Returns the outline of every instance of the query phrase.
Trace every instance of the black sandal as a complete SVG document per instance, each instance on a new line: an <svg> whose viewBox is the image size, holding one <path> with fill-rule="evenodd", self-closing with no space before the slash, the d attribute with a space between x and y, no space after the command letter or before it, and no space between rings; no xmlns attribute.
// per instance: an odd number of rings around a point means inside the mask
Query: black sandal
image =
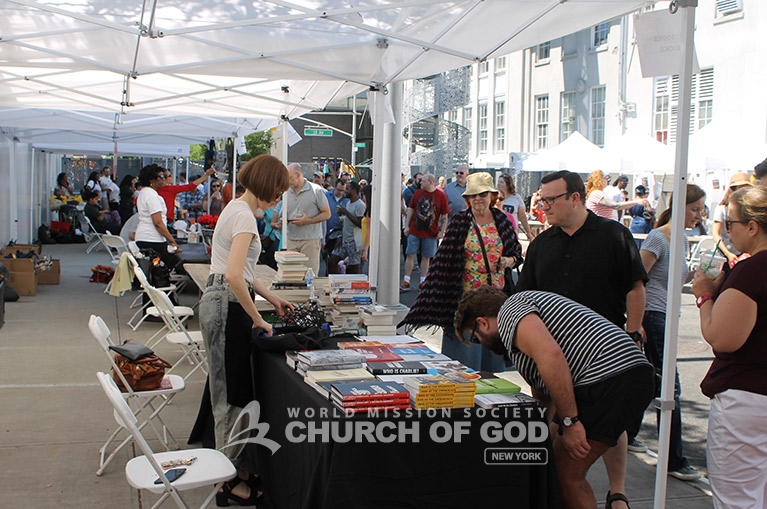
<svg viewBox="0 0 767 509"><path fill-rule="evenodd" d="M251 488L250 496L246 499L233 494L232 491L233 487L242 482L246 483L248 482L237 478L235 480L224 483L220 491L216 495L216 505L219 507L227 507L231 504L241 506L255 506L263 500L264 495L263 491Z"/></svg>
<svg viewBox="0 0 767 509"><path fill-rule="evenodd" d="M629 509L630 509L629 501L625 494L621 493L616 493L612 494L608 490L606 500L605 509L611 509L613 501L620 501L624 502Z"/></svg>

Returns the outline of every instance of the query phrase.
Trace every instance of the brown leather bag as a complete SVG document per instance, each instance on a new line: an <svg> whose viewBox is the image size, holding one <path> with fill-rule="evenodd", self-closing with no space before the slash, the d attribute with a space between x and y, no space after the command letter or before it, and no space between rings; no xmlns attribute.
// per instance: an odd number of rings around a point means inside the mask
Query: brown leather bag
<svg viewBox="0 0 767 509"><path fill-rule="evenodd" d="M133 362L120 354L115 354L115 363L122 373L128 383L134 391L140 391L155 390L161 388L162 382L165 375L165 370L171 367L171 364L152 353ZM113 373L113 378L122 392L128 392L124 386L120 377L115 373Z"/></svg>

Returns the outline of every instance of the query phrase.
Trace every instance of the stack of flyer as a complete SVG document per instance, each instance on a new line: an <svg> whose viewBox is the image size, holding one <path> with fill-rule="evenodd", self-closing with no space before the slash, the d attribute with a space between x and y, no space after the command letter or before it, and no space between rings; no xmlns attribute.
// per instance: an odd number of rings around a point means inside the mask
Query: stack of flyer
<svg viewBox="0 0 767 509"><path fill-rule="evenodd" d="M278 283L293 282L305 282L305 276L307 269L306 264L309 260L307 256L301 253L294 251L277 251L275 254L275 259L278 265L277 277Z"/></svg>
<svg viewBox="0 0 767 509"><path fill-rule="evenodd" d="M410 393L402 384L382 382L376 380L368 381L363 380L355 382L334 382L331 386L331 400L334 405L345 412L357 413L378 410L401 410L411 408Z"/></svg>
<svg viewBox="0 0 767 509"><path fill-rule="evenodd" d="M328 276L329 288L329 298L333 306L330 312L331 321L336 330L345 330L349 331L358 329L361 322L357 307L363 305L372 305L372 294L367 275L363 274L332 274Z"/></svg>
<svg viewBox="0 0 767 509"><path fill-rule="evenodd" d="M393 322L397 312L393 310L390 310L383 306L370 304L371 305L359 306L358 309L359 315L366 329L368 335L375 336L391 336L396 335L396 326Z"/></svg>
<svg viewBox="0 0 767 509"><path fill-rule="evenodd" d="M437 408L472 408L474 404L474 399L476 388L473 374L464 372L452 372L441 375L431 376L420 376L406 377L403 384L411 394L411 399L416 409Z"/></svg>

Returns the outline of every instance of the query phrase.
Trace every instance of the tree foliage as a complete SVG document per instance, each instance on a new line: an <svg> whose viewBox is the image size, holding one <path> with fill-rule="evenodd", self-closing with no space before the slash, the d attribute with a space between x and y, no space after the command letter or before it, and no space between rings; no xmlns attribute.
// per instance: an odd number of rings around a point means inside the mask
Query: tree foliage
<svg viewBox="0 0 767 509"><path fill-rule="evenodd" d="M249 134L245 136L245 141L247 152L239 156L238 159L243 162L247 161L256 156L262 154L266 154L270 153L272 141L272 134L270 129ZM196 144L190 146L190 151L189 158L194 161L201 161L205 159L205 154L207 147L205 144Z"/></svg>

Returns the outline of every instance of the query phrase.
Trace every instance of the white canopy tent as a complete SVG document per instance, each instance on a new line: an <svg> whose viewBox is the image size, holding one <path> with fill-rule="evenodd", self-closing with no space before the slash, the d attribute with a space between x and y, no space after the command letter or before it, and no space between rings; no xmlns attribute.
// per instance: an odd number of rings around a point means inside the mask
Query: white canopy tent
<svg viewBox="0 0 767 509"><path fill-rule="evenodd" d="M642 8L645 0L387 0L253 0L249 3L203 0L193 3L183 0L0 0L0 106L134 113L272 118L296 116L308 91L323 89L326 101L346 97L366 86L385 93L388 86L405 79L421 77L531 47ZM400 167L398 143L399 122L385 128L380 120L375 122L374 193L372 266L378 279L379 301L391 305L397 303ZM679 303L676 267L681 263L683 201L675 203L670 291L666 348L675 348ZM687 25L682 49L688 51L680 79L679 125L688 125L692 43L694 8L681 9ZM0 155L8 160L12 176L22 167L35 168L32 160L9 135L0 139ZM680 129L677 142L675 192L681 192L687 175L687 134ZM665 505L665 465L659 465L655 507ZM17 210L0 207L0 231L16 219ZM673 382L663 387L664 419L672 401ZM666 355L665 380L673 380L675 352ZM307 81L303 88L297 84L285 89L283 80ZM383 101L376 101L377 119L383 119ZM399 88L392 87L396 114ZM680 5L697 5L696 0L678 0ZM11 188L21 179L9 178ZM668 420L661 427L667 437ZM669 445L661 439L661 451Z"/></svg>
<svg viewBox="0 0 767 509"><path fill-rule="evenodd" d="M636 175L640 174L653 173L670 174L674 172L674 153L671 147L657 141L653 137L630 131L612 143L605 146L604 150L615 160L619 161L619 172Z"/></svg>
<svg viewBox="0 0 767 509"><path fill-rule="evenodd" d="M575 131L565 141L551 149L540 151L522 162L522 170L535 172L566 170L579 173L587 173L599 169L606 173L620 171L620 160L584 137L580 132Z"/></svg>

